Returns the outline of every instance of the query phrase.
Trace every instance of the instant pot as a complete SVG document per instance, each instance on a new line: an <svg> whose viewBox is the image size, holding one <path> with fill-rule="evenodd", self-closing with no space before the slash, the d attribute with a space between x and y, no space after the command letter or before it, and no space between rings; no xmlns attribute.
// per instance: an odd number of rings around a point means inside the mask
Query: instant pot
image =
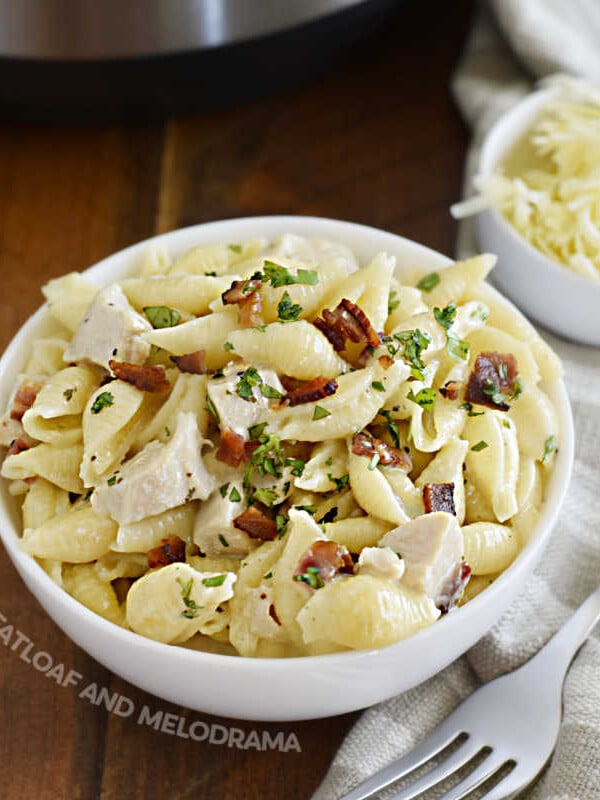
<svg viewBox="0 0 600 800"><path fill-rule="evenodd" d="M77 118L113 116L152 116L230 104L286 87L323 69L333 58L371 32L401 0L136 0L0 0L0 114L5 118Z"/></svg>

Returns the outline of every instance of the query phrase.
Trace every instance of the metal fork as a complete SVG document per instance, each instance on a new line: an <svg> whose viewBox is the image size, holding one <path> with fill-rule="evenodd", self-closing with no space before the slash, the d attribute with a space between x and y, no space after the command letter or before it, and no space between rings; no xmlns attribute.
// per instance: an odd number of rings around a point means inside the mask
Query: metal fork
<svg viewBox="0 0 600 800"><path fill-rule="evenodd" d="M558 735L562 712L562 686L567 671L576 652L589 635L600 617L600 586L536 655L518 669L481 687L455 709L434 731L412 750L343 796L340 800L364 800L408 775L439 755L443 760L389 800L411 800L450 777L460 775L474 762L472 771L441 796L438 800L461 800L488 781L497 781L486 793L477 795L482 800L509 800L529 785L541 771L553 752ZM452 751L442 757L442 752L452 747Z"/></svg>

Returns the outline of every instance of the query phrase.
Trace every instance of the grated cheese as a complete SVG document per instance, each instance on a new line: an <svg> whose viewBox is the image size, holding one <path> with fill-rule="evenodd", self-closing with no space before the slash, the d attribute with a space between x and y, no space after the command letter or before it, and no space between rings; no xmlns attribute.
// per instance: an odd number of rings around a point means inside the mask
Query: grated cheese
<svg viewBox="0 0 600 800"><path fill-rule="evenodd" d="M456 218L469 216L493 205L535 247L550 258L563 264L589 279L600 281L600 93L571 79L568 83L569 96L544 108L524 139L505 158L496 172L487 179L475 178L475 184L480 194L450 209Z"/></svg>

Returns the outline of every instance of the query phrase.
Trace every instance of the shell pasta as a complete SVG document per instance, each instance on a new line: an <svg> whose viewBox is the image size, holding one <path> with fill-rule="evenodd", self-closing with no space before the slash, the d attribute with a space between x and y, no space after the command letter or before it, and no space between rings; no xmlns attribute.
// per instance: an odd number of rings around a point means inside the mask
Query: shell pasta
<svg viewBox="0 0 600 800"><path fill-rule="evenodd" d="M22 511L22 548L73 598L112 623L159 642L249 657L290 657L387 646L422 629L476 595L513 563L535 527L562 432L544 382L559 376L559 360L517 312L498 304L484 281L495 261L487 254L428 273L380 252L361 267L346 244L287 235L275 239L199 245L175 257L151 249L135 274L103 287L74 272L43 288L59 333L34 343L0 422L0 445L6 448L0 471Z"/></svg>

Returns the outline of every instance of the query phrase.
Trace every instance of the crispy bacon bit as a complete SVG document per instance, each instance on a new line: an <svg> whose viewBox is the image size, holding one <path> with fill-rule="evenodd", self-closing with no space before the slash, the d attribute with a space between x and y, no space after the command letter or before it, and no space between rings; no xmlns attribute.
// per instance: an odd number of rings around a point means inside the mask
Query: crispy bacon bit
<svg viewBox="0 0 600 800"><path fill-rule="evenodd" d="M229 289L222 293L221 297L224 304L238 304L238 322L242 328L254 327L262 323L261 313L262 309L262 297L260 291L262 284L261 280L253 278L248 280L238 281L234 281Z"/></svg>
<svg viewBox="0 0 600 800"><path fill-rule="evenodd" d="M10 418L17 421L21 421L24 414L33 404L37 395L41 388L41 384L25 384L17 390L10 413Z"/></svg>
<svg viewBox="0 0 600 800"><path fill-rule="evenodd" d="M246 300L248 296L255 293L261 289L263 282L259 279L254 278L246 280L237 280L233 281L229 289L222 293L221 297L223 304L237 304Z"/></svg>
<svg viewBox="0 0 600 800"><path fill-rule="evenodd" d="M29 449L29 446L23 438L19 437L14 439L13 439L7 451L7 456L14 455Z"/></svg>
<svg viewBox="0 0 600 800"><path fill-rule="evenodd" d="M280 403L286 403L292 406L320 400L336 393L338 386L337 382L334 378L318 377L295 389L287 392L282 399Z"/></svg>
<svg viewBox="0 0 600 800"><path fill-rule="evenodd" d="M180 356L170 356L170 360L176 365L181 372L195 374L206 374L207 370L205 356L206 355L205 350L199 350Z"/></svg>
<svg viewBox="0 0 600 800"><path fill-rule="evenodd" d="M457 400L459 396L460 383L456 381L447 381L444 386L439 389L440 394L446 399L453 401Z"/></svg>
<svg viewBox="0 0 600 800"><path fill-rule="evenodd" d="M423 498L425 509L425 513L430 513L440 511L456 515L456 511L454 501L454 482L447 483L426 483L423 487Z"/></svg>
<svg viewBox="0 0 600 800"><path fill-rule="evenodd" d="M322 313L322 318L317 318L313 323L328 339L336 351L344 350L347 339L355 343L364 343L371 347L377 347L380 343L380 338L364 311L357 305L347 298L343 298L333 311L325 308Z"/></svg>
<svg viewBox="0 0 600 800"><path fill-rule="evenodd" d="M258 504L250 506L240 515L233 520L233 526L248 534L251 538L258 539L265 541L271 541L277 539L278 533L275 520L268 517Z"/></svg>
<svg viewBox="0 0 600 800"><path fill-rule="evenodd" d="M182 539L175 535L171 535L161 540L161 545L148 551L147 556L148 565L150 568L161 567L177 562L184 562L186 556L185 547L185 543Z"/></svg>
<svg viewBox="0 0 600 800"><path fill-rule="evenodd" d="M458 603L471 576L471 567L464 561L458 565L454 574L443 588L440 594L436 599L436 605L442 614L446 614Z"/></svg>
<svg viewBox="0 0 600 800"><path fill-rule="evenodd" d="M220 442L219 447L216 453L216 459L233 467L238 467L248 459L245 447L247 443L243 436L228 428L223 428L220 432Z"/></svg>
<svg viewBox="0 0 600 800"><path fill-rule="evenodd" d="M275 606L271 603L269 607L269 616L273 619L276 624L280 626L281 622L276 612Z"/></svg>
<svg viewBox="0 0 600 800"><path fill-rule="evenodd" d="M352 575L354 571L354 564L350 553L346 547L330 540L317 540L304 554L300 560L293 576L294 580L305 582L313 588L318 588L338 575L343 574Z"/></svg>
<svg viewBox="0 0 600 800"><path fill-rule="evenodd" d="M512 398L515 394L517 389L518 367L514 355L495 352L483 352L478 355L468 381L465 397L466 401L506 411L510 408L506 400Z"/></svg>
<svg viewBox="0 0 600 800"><path fill-rule="evenodd" d="M337 322L333 314L330 310L326 309L323 312L323 318L318 317L313 321L313 325L327 338L336 352L342 351L345 346L344 336L334 326Z"/></svg>
<svg viewBox="0 0 600 800"><path fill-rule="evenodd" d="M166 377L164 368L160 366L145 365L141 365L125 362L121 362L111 359L109 363L110 368L118 379L131 384L140 390L152 393L164 393L170 389L170 384Z"/></svg>
<svg viewBox="0 0 600 800"><path fill-rule="evenodd" d="M386 466L398 467L407 472L412 471L412 462L409 455L405 451L394 447L364 431L354 435L352 441L352 452L357 455L365 456L371 458L378 456L376 463Z"/></svg>
<svg viewBox="0 0 600 800"><path fill-rule="evenodd" d="M392 357L386 354L381 355L377 358L379 363L385 370L389 369L389 367L393 365L394 361Z"/></svg>

